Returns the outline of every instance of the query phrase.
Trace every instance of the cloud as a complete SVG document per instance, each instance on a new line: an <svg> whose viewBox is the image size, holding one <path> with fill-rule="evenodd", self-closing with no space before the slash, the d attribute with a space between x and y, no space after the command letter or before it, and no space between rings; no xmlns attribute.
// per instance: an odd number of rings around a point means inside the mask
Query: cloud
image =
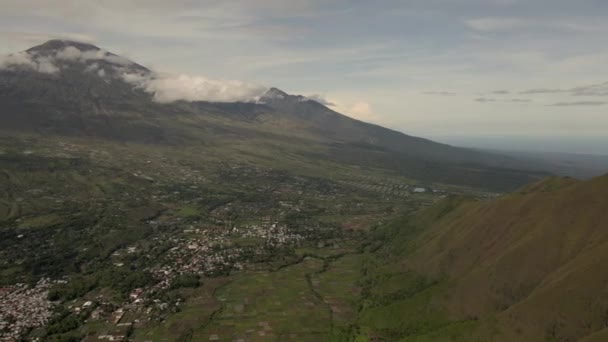
<svg viewBox="0 0 608 342"><path fill-rule="evenodd" d="M426 95L433 95L448 96L452 96L456 95L456 93L447 91L428 91L423 93Z"/></svg>
<svg viewBox="0 0 608 342"><path fill-rule="evenodd" d="M379 117L374 111L371 104L363 101L359 101L352 104L348 105L342 110L340 112L356 119L368 122L379 122Z"/></svg>
<svg viewBox="0 0 608 342"><path fill-rule="evenodd" d="M510 91L506 90L496 90L498 91L493 91L492 94L501 95L511 94L510 93Z"/></svg>
<svg viewBox="0 0 608 342"><path fill-rule="evenodd" d="M36 70L41 73L54 74L59 72L60 70L51 60L45 59L37 59L36 62L37 62L37 66Z"/></svg>
<svg viewBox="0 0 608 342"><path fill-rule="evenodd" d="M581 86L565 89L550 88L546 88L532 89L520 92L519 94L526 94L530 95L541 94L557 94L561 93L568 94L572 96L608 96L608 82L603 82L589 85Z"/></svg>
<svg viewBox="0 0 608 342"><path fill-rule="evenodd" d="M337 94L335 98L331 97L330 102L334 103L333 110L340 113L348 116L352 118L367 122L373 122L371 123L381 124L384 118L377 114L370 102L360 100L360 96L355 96L343 94Z"/></svg>
<svg viewBox="0 0 608 342"><path fill-rule="evenodd" d="M507 99L500 99L500 100L493 98L480 97L473 100L476 102L481 103L494 103L498 102L513 103L528 103L533 101L530 99L517 98Z"/></svg>
<svg viewBox="0 0 608 342"><path fill-rule="evenodd" d="M100 61L105 61L109 63L114 64L125 66L128 66L134 63L126 58L112 54L102 49L96 50L89 50L83 51L73 46L68 46L54 55L53 58L57 60L69 61L78 62L85 62L93 60Z"/></svg>
<svg viewBox="0 0 608 342"><path fill-rule="evenodd" d="M110 53L104 50L92 50L82 51L73 46L69 46L51 55L43 55L35 53L30 53L26 51L8 55L0 58L0 69L10 69L27 68L41 73L54 74L61 71L60 62L80 62L84 63L90 61L104 61L117 66L128 66L134 64L127 59ZM94 63L86 67L85 71L92 72L96 71L99 67L99 63Z"/></svg>
<svg viewBox="0 0 608 342"><path fill-rule="evenodd" d="M608 102L598 101L580 101L576 102L561 102L552 104L549 106L561 107L582 106L602 106L608 104Z"/></svg>
<svg viewBox="0 0 608 342"><path fill-rule="evenodd" d="M337 105L334 102L330 101L323 96L319 94L312 94L305 97L311 100L315 101L326 106L333 107Z"/></svg>
<svg viewBox="0 0 608 342"><path fill-rule="evenodd" d="M50 74L54 74L60 71L59 67L58 67L53 63L52 59L45 57L36 58L32 56L26 52L21 52L1 57L0 58L0 69L13 70L22 68L31 69L38 72L43 73Z"/></svg>
<svg viewBox="0 0 608 342"><path fill-rule="evenodd" d="M97 63L93 63L91 64L85 68L85 72L94 72L98 70L99 68L99 64Z"/></svg>
<svg viewBox="0 0 608 342"><path fill-rule="evenodd" d="M130 73L126 72L121 75L123 80L154 95L154 100L160 103L168 103L181 100L188 101L225 102L247 102L264 94L269 88L234 80L215 80L200 76L164 74L155 74L149 75Z"/></svg>
<svg viewBox="0 0 608 342"><path fill-rule="evenodd" d="M608 96L608 81L603 83L595 84L573 88L568 91L574 96Z"/></svg>
<svg viewBox="0 0 608 342"><path fill-rule="evenodd" d="M42 73L54 74L60 72L60 63L69 62L84 63L94 61L85 68L85 72L93 73L102 78L108 75L106 69L102 68L99 62L104 61L110 64L109 70L126 82L154 95L154 100L160 103L168 103L180 100L193 101L227 102L250 101L262 95L268 88L259 85L233 80L215 80L200 76L180 75L157 73L134 72L127 67L135 64L129 60L102 50L91 49L83 51L73 46L69 46L48 56L23 52L10 55L0 58L0 69L6 69L27 68ZM321 101L322 97L318 96L315 100ZM323 105L331 103L323 100Z"/></svg>
<svg viewBox="0 0 608 342"><path fill-rule="evenodd" d="M501 17L486 17L482 18L469 19L465 21L466 26L474 30L479 31L487 32L494 31L502 31L511 30L516 28L520 28L525 26L529 26L529 22L521 18Z"/></svg>
<svg viewBox="0 0 608 342"><path fill-rule="evenodd" d="M0 67L4 67L4 68L12 66L25 66L34 67L35 64L31 57L28 53L23 52L21 53L17 53L1 57L0 62Z"/></svg>
<svg viewBox="0 0 608 342"><path fill-rule="evenodd" d="M518 94L527 94L531 95L538 94L549 94L562 93L565 91L562 89L543 88L540 88L536 89L532 89L523 91Z"/></svg>
<svg viewBox="0 0 608 342"><path fill-rule="evenodd" d="M141 56L141 62L177 74L204 75L213 79L250 79L312 94L323 92L332 103L345 104L339 111L348 114L352 104L358 101L370 102L384 123L418 134L425 134L427 127L450 132L457 126L467 133L519 131L522 127L529 131L552 133L565 127L571 135L600 131L608 118L600 114L606 107L596 107L592 117L566 116L557 118L553 115L556 108L545 105L557 102L603 100L608 98L571 97L564 89L596 82L607 59L606 35L583 32L605 19L607 8L601 0L574 2L570 0L440 0L386 1L382 7L366 1L344 7L345 1L318 1L307 8L293 8L309 0L298 2L276 0L194 1L132 0L76 1L4 0L2 5L0 30L30 32L80 32L95 36L96 41L114 50ZM17 51L47 39L26 34L10 40L0 34L3 52ZM518 94L529 88L564 88L555 93ZM439 93L422 95L425 90L450 90L459 93L452 96ZM533 98L536 106L517 103L510 98ZM473 102L476 97L495 98L496 104ZM511 95L491 94L493 90L510 89ZM462 21L467 19L480 30L467 28ZM113 75L112 70L104 66L107 78ZM555 30L547 28L550 22L557 26ZM405 102L409 110L402 110ZM571 107L578 111L583 107Z"/></svg>

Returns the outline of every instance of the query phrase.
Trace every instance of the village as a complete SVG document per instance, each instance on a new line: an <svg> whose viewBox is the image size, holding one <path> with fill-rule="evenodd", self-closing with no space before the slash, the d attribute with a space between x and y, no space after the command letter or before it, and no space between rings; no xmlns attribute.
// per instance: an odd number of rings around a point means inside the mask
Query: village
<svg viewBox="0 0 608 342"><path fill-rule="evenodd" d="M7 341L26 335L33 339L44 340L47 335L71 333L82 327L94 326L92 340L124 341L134 330L152 322L163 322L188 299L172 295L179 286L195 286L206 279L263 269L269 270L298 261L294 249L332 245L343 237L380 221L395 210L405 210L437 200L449 193L447 189L433 185L369 176L345 175L338 180L292 174L280 170L232 161L219 161L205 164L179 163L164 155L150 155L148 159L134 159L128 154L113 153L102 146L87 148L71 143L59 142L19 154L21 158L60 158L72 168L80 164L82 174L90 174L89 165L78 161L83 157L103 167L94 184L74 182L37 184L11 190L16 194L14 207L16 219L4 228L10 233L0 267L16 267L16 261L55 275L52 280L32 274L27 281L37 285L11 284L0 291L0 336ZM62 239L42 250L36 247L52 230L41 229L48 224L63 232ZM47 208L53 214L34 213L28 208ZM72 267L76 259L82 270L63 271ZM47 262L39 255L43 255L54 262Z"/></svg>
<svg viewBox="0 0 608 342"><path fill-rule="evenodd" d="M165 255L162 263L154 266L147 270L154 276L154 283L147 287L133 289L126 301L118 305L114 304L106 297L99 295L91 300L82 300L67 304L67 308L75 315L79 315L83 321L104 320L114 328L98 336L98 340L119 341L124 340L132 327L144 322L137 317L146 317L147 322L154 319L154 313L162 313L180 306L180 299L171 303L161 301L162 293L173 286L175 279L181 275L213 276L219 272L239 271L246 267L247 260L245 248L230 246L230 241L236 237L258 239L261 243L254 247L247 247L251 253L260 254L267 248L274 249L296 244L303 239L301 235L290 233L286 228L275 223L270 223L263 225L254 225L241 228L234 227L215 235L215 231L189 227L182 232L191 238L172 237L167 241L174 246ZM49 300L49 291L52 286L59 284L66 284L68 280L59 280L41 279L33 288L23 283L0 289L0 340L13 341L32 329L41 327L48 323L54 313L53 307L60 305ZM112 254L115 260L124 254L129 255L137 252L137 246L129 246ZM115 262L114 267L124 267L123 263Z"/></svg>
<svg viewBox="0 0 608 342"><path fill-rule="evenodd" d="M53 304L48 298L48 291L53 285L65 283L65 280L53 281L44 277L33 286L20 283L8 287L0 288L0 341L13 341L17 340L25 333L34 328L41 327L48 323L53 314Z"/></svg>

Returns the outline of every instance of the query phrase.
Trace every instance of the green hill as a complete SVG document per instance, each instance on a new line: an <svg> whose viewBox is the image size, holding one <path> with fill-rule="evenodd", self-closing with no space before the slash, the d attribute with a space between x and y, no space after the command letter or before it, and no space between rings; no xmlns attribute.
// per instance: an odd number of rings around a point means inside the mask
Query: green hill
<svg viewBox="0 0 608 342"><path fill-rule="evenodd" d="M590 341L602 341L608 321L608 274L604 262L608 257L608 196L608 175L588 181L578 181L567 178L551 178L523 188L517 192L489 201L451 197L405 221L395 223L379 230L387 245L377 256L386 265L370 278L370 292L384 293L393 286L394 300L383 303L376 298L368 309L363 310L361 324L367 335L410 340L515 341L573 341L585 338Z"/></svg>

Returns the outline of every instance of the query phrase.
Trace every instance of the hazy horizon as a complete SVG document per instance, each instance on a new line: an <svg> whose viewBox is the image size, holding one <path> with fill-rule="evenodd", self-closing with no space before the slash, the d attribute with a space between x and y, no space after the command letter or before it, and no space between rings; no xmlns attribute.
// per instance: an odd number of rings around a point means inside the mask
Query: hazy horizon
<svg viewBox="0 0 608 342"><path fill-rule="evenodd" d="M440 142L456 146L463 147L487 150L498 150L514 152L547 153L579 154L601 156L608 156L608 138L604 137L568 137L558 136L554 137L548 136L485 136L481 135L477 136L460 136L456 135L446 136L438 136L428 135L427 138Z"/></svg>

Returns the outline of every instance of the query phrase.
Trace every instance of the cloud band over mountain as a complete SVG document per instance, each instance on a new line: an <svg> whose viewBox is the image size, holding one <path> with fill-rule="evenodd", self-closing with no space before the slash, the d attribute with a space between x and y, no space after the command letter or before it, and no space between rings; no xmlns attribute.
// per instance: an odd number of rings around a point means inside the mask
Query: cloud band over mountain
<svg viewBox="0 0 608 342"><path fill-rule="evenodd" d="M257 85L234 80L215 80L200 76L164 74L154 74L144 75L140 74L122 73L123 80L147 92L154 94L155 101L162 103L168 103L181 100L188 101L231 102L243 102L250 101L264 94L269 88Z"/></svg>
<svg viewBox="0 0 608 342"><path fill-rule="evenodd" d="M45 57L35 58L27 52L22 52L0 57L0 70L5 69L29 68L42 73L53 74L58 72L59 68L55 64L51 58Z"/></svg>
<svg viewBox="0 0 608 342"><path fill-rule="evenodd" d="M103 78L111 77L106 69L112 69L112 75L124 81L153 95L154 100L160 103L168 103L181 100L188 101L229 102L242 102L251 101L265 93L269 87L233 80L215 80L203 76L179 75L146 71L142 68L130 68L136 64L125 58L100 49L81 50L73 46L68 46L63 49L48 55L36 52L32 53L27 51L0 57L0 69L27 69L36 71L41 73L54 74L60 73L66 62L86 64L85 70ZM104 68L100 62L108 63Z"/></svg>

